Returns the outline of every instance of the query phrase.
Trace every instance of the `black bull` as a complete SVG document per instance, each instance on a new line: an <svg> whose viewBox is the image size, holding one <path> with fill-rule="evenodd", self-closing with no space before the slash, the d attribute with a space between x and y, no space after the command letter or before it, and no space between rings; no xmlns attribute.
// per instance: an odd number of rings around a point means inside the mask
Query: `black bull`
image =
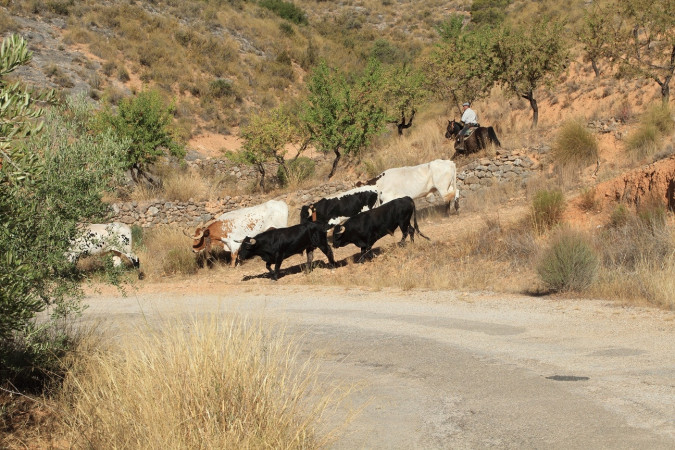
<svg viewBox="0 0 675 450"><path fill-rule="evenodd" d="M247 237L243 240L238 256L243 260L258 256L266 263L266 267L273 279L277 281L283 260L293 255L307 252L307 262L308 270L311 271L312 267L313 252L317 247L326 255L331 266L336 266L332 251L328 243L326 229L324 225L313 222L305 223L285 228L268 230L253 237ZM275 264L274 272L271 268L271 264Z"/></svg>
<svg viewBox="0 0 675 450"><path fill-rule="evenodd" d="M376 241L388 234L393 234L398 227L403 235L399 245L403 244L407 236L410 235L411 242L414 242L414 236L415 232L426 239L429 239L419 229L416 217L415 203L411 197L402 197L390 201L377 208L363 212L348 220L341 226L335 227L333 235L333 245L336 249L352 243L361 249L360 260L371 251ZM414 226L409 223L412 217Z"/></svg>
<svg viewBox="0 0 675 450"><path fill-rule="evenodd" d="M474 153L486 148L491 143L501 148L501 144L498 139L493 127L479 127L475 128L472 134L464 139L464 149L460 151L457 147L460 139L458 135L463 128L460 123L452 119L448 124L445 137L449 139L454 137L455 141L454 146L458 153L463 153L467 154Z"/></svg>
<svg viewBox="0 0 675 450"><path fill-rule="evenodd" d="M301 223L312 221L325 224L334 225L331 221L343 217L352 217L361 212L363 208L372 209L378 199L378 194L376 190L364 190L360 192L351 193L331 198L324 198L312 204L303 206L301 209L300 219Z"/></svg>

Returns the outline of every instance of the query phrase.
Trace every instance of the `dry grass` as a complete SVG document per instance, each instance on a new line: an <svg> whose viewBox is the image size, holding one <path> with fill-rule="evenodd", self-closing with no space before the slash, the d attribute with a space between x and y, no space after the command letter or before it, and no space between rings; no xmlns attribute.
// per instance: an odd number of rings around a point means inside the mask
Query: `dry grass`
<svg viewBox="0 0 675 450"><path fill-rule="evenodd" d="M209 317L204 319L147 325L111 339L109 347L89 349L78 357L65 379L59 407L63 412L64 441L75 447L98 448L316 448L326 444L326 438L316 434L317 421L334 398L330 390L317 391L317 368L311 360L302 361L298 353L299 346L279 327L239 317Z"/></svg>
<svg viewBox="0 0 675 450"><path fill-rule="evenodd" d="M146 276L151 279L166 276L195 274L198 268L196 259L191 247L193 241L183 233L183 229L176 226L158 226L144 231L143 238L143 247L137 253Z"/></svg>

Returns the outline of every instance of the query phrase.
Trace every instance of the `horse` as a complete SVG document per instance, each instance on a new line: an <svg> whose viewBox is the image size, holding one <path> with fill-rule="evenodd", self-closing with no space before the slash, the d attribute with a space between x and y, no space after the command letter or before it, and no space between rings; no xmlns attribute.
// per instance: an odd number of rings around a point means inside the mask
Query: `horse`
<svg viewBox="0 0 675 450"><path fill-rule="evenodd" d="M485 148L491 143L501 148L501 145L492 126L488 127L484 127L480 126L472 129L473 131L469 136L465 136L464 141L464 149L459 149L457 148L460 142L459 133L463 127L453 119L454 120L449 121L445 135L447 139L454 138L455 140L455 148L458 153L468 154L477 152Z"/></svg>

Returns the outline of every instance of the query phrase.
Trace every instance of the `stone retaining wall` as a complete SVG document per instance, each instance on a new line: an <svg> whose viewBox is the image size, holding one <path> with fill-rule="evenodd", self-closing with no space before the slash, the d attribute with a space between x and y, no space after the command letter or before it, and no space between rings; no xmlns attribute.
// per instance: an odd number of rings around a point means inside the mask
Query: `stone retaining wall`
<svg viewBox="0 0 675 450"><path fill-rule="evenodd" d="M245 195L229 196L210 202L199 201L179 202L164 201L128 202L113 204L111 221L116 221L148 227L164 224L177 224L183 226L194 226L202 222L207 221L222 213L258 204L271 199L282 200L288 204L292 216L299 211L301 206L331 195L354 188L354 183L342 181L326 182L317 187L275 196L257 196ZM494 158L482 158L459 168L457 179L461 197L465 197L471 193L496 184L527 178L539 165L522 152L499 152ZM440 204L440 196L434 195L427 198L415 199L418 210ZM250 174L239 171L241 177L247 178ZM230 170L235 171L231 166L225 166Z"/></svg>

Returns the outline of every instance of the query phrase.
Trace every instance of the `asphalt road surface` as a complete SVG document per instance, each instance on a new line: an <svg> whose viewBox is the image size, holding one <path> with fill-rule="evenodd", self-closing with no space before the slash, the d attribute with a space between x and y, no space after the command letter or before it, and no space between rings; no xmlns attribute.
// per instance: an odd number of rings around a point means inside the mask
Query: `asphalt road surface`
<svg viewBox="0 0 675 450"><path fill-rule="evenodd" d="M675 313L655 309L623 306L610 302L509 296L486 293L462 293L451 291L369 291L336 287L278 286L270 282L269 286L211 286L192 293L188 286L170 290L160 285L122 297L110 292L89 297L85 320L104 318L112 324L129 324L136 320L159 320L175 317L238 312L285 324L289 330L300 333L303 354L310 355L320 362L322 383L354 387L341 404L339 413L325 423L326 430L338 425L349 412L358 411L354 418L341 428L329 447L339 449L372 448L433 448L675 449Z"/></svg>

